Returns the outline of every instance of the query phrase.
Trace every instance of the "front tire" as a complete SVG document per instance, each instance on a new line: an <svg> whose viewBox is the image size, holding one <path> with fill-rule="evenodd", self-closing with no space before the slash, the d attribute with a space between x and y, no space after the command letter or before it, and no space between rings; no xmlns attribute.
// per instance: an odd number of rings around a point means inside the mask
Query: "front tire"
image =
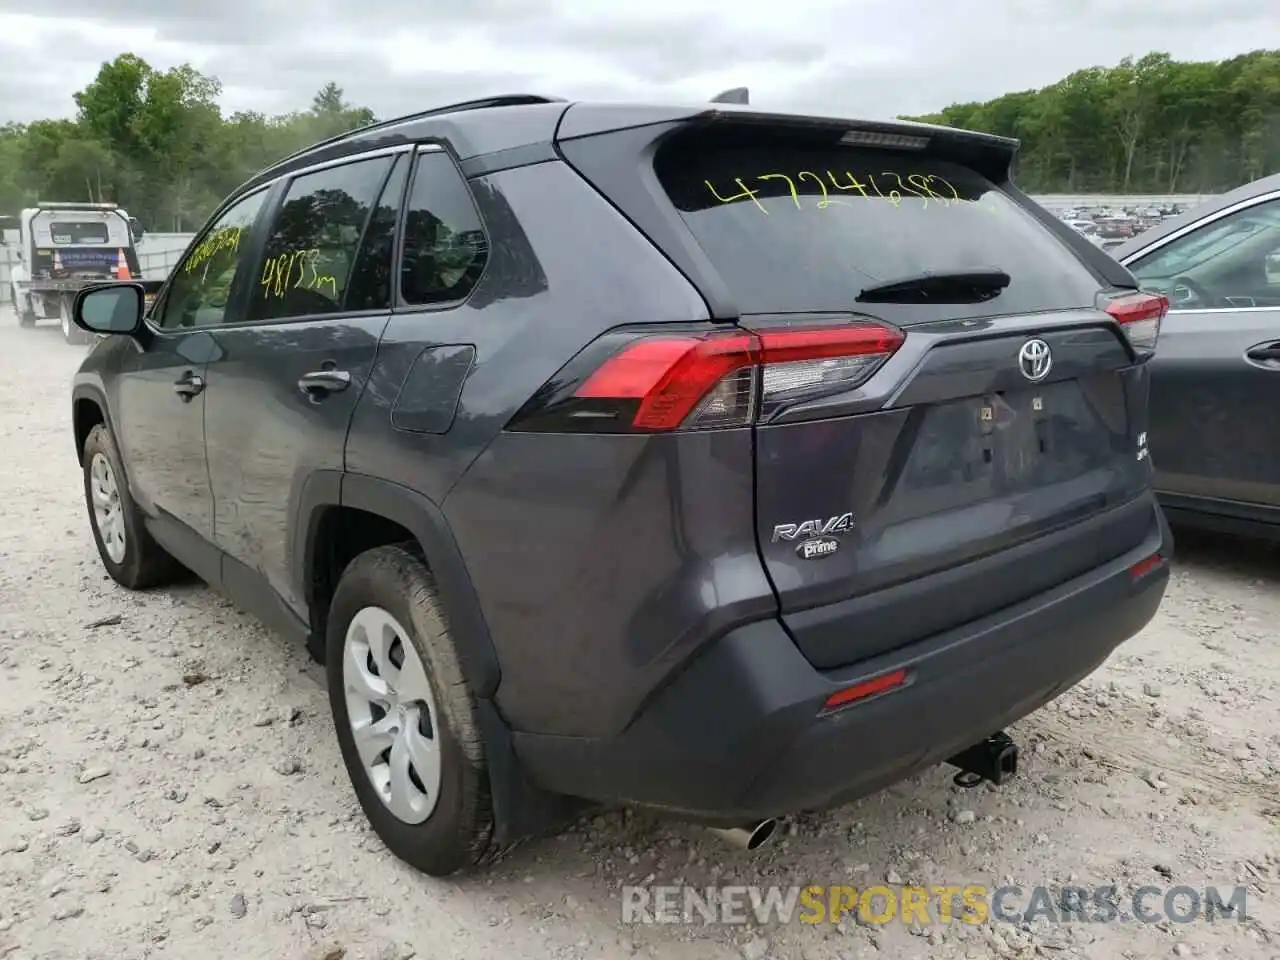
<svg viewBox="0 0 1280 960"><path fill-rule="evenodd" d="M83 452L84 493L91 527L102 563L113 580L129 589L140 590L173 582L181 577L183 569L172 556L157 544L146 529L139 511L129 494L122 463L111 434L104 424L93 427L86 439Z"/></svg>
<svg viewBox="0 0 1280 960"><path fill-rule="evenodd" d="M492 852L493 821L486 756L473 696L464 678L433 578L418 554L400 546L384 546L362 553L346 567L333 596L326 627L326 669L330 702L341 753L357 798L374 831L394 855L425 874L442 877L476 865Z"/></svg>

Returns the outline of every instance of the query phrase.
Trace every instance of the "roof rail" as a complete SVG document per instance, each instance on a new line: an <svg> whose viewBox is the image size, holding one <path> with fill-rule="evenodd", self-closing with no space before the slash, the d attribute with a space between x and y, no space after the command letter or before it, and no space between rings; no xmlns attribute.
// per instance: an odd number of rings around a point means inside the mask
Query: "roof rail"
<svg viewBox="0 0 1280 960"><path fill-rule="evenodd" d="M344 141L355 136L417 120L457 112L498 107L532 105L565 102L564 98L530 94L505 94L440 106L414 113L391 118L353 129L310 145L273 163L264 171L273 169L317 149Z"/></svg>

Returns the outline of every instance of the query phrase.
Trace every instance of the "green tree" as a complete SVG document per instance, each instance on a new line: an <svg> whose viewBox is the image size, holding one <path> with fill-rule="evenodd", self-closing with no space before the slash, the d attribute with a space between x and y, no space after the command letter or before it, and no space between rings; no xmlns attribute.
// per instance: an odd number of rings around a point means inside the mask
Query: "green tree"
<svg viewBox="0 0 1280 960"><path fill-rule="evenodd" d="M125 53L102 65L95 79L74 96L75 120L50 120L0 127L0 214L11 214L37 200L117 201L152 230L190 231L197 228L224 196L263 167L314 142L374 122L372 111L346 101L342 88L331 82L316 93L309 110L273 117L244 112L224 117L219 104L221 82L185 64L161 72L133 53Z"/></svg>
<svg viewBox="0 0 1280 960"><path fill-rule="evenodd" d="M988 102L954 104L933 115L914 119L1015 137L1022 141L1017 173L1020 184L1033 192L1164 193L1221 191L1280 169L1280 50L1259 50L1220 62L1179 62L1160 52L1123 60L1112 68L1099 66L1077 71L1055 84L1036 91L1007 94Z"/></svg>

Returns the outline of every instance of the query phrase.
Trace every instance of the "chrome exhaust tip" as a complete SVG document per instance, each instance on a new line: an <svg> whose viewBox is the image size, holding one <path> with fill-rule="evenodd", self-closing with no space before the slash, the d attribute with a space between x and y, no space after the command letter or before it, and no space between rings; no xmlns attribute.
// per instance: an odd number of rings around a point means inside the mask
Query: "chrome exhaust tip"
<svg viewBox="0 0 1280 960"><path fill-rule="evenodd" d="M769 818L757 822L730 828L708 828L710 832L737 849L748 851L758 850L771 840L776 830L777 819Z"/></svg>

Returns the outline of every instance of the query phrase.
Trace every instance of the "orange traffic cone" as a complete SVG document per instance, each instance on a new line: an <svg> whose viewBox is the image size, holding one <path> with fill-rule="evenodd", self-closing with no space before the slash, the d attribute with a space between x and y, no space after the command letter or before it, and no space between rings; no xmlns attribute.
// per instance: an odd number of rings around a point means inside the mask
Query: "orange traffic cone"
<svg viewBox="0 0 1280 960"><path fill-rule="evenodd" d="M118 248L117 262L115 269L115 278L118 280L131 280L131 274L123 248Z"/></svg>
<svg viewBox="0 0 1280 960"><path fill-rule="evenodd" d="M56 273L63 271L63 265L61 260L59 251L55 249L52 258L51 271Z"/></svg>

